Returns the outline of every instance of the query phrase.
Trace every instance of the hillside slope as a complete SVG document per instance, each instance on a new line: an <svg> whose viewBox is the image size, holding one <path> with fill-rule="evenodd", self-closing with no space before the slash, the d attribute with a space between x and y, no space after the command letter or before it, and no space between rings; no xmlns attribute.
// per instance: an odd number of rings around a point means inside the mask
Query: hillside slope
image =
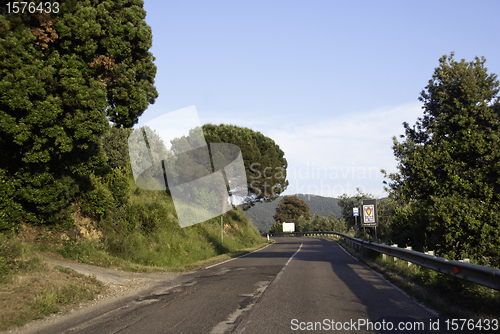
<svg viewBox="0 0 500 334"><path fill-rule="evenodd" d="M180 227L172 198L166 191L145 190L137 188L132 177L126 174L122 176L127 181L119 191L110 192L104 178L94 177L94 189L74 203L71 225L48 228L41 226L26 227L20 234L21 240L37 245L39 249L59 253L63 256L88 264L110 267L120 263L130 263L130 266L137 265L160 267L166 269L171 269L261 244L265 241L240 209L234 209L226 213L223 222L224 239L221 241L221 216L184 228ZM121 206L115 196L124 193ZM120 178L112 178L116 183Z"/></svg>
<svg viewBox="0 0 500 334"><path fill-rule="evenodd" d="M258 203L249 210L245 211L245 215L250 218L255 227L262 232L267 232L274 222L273 216L275 213L276 208L279 202L284 196L280 196L277 200L269 203ZM297 194L296 196L305 201L311 208L311 214L317 214L326 217L331 213L335 214L336 218L341 216L341 209L337 203L340 200L336 198L324 197L315 195Z"/></svg>

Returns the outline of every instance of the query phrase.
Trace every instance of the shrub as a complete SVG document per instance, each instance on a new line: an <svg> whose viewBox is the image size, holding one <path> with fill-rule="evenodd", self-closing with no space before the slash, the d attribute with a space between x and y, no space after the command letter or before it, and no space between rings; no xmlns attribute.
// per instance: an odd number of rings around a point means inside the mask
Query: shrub
<svg viewBox="0 0 500 334"><path fill-rule="evenodd" d="M129 180L129 171L124 168L113 168L104 178L104 182L108 187L111 192L114 199L118 205L122 205L127 204L131 194Z"/></svg>
<svg viewBox="0 0 500 334"><path fill-rule="evenodd" d="M95 219L100 220L107 215L110 211L112 207L116 206L116 203L112 193L109 189L106 183L104 183L102 177L96 176L93 172L89 176L90 185L94 188L92 190L82 195L80 203L83 212Z"/></svg>

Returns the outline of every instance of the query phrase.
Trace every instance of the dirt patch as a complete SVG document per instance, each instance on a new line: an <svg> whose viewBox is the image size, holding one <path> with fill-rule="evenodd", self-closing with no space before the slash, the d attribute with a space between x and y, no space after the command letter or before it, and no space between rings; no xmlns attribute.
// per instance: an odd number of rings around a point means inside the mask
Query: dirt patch
<svg viewBox="0 0 500 334"><path fill-rule="evenodd" d="M51 229L44 226L31 226L23 223L17 236L19 240L28 244L39 244L44 242L48 242L57 245L63 245L64 242L72 239L76 241L85 240L101 240L104 234L99 230L96 222L83 214L80 207L79 207L72 203L73 209L71 216L75 225L72 228L63 230L59 229Z"/></svg>
<svg viewBox="0 0 500 334"><path fill-rule="evenodd" d="M18 239L22 242L29 244L35 244L40 242L46 230L44 227L38 226L30 226L24 223L23 223L19 232L17 236Z"/></svg>
<svg viewBox="0 0 500 334"><path fill-rule="evenodd" d="M80 207L74 205L75 211L71 214L72 218L75 223L75 226L67 232L68 235L77 241L84 239L88 240L101 239L103 236L102 232L98 230L96 222L82 214Z"/></svg>

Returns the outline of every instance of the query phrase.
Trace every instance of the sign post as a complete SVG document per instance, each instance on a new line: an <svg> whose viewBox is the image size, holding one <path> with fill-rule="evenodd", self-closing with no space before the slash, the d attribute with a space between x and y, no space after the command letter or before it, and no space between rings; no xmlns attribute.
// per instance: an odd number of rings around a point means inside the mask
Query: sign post
<svg viewBox="0 0 500 334"><path fill-rule="evenodd" d="M361 203L362 215L361 226L366 227L375 227L375 238L378 242L376 227L378 226L378 221L377 200L375 199L364 199ZM366 238L366 228L365 230L365 240Z"/></svg>
<svg viewBox="0 0 500 334"><path fill-rule="evenodd" d="M357 239L357 233L358 227L357 222L357 218L359 215L359 209L357 208L353 208L353 215L355 218L355 236Z"/></svg>

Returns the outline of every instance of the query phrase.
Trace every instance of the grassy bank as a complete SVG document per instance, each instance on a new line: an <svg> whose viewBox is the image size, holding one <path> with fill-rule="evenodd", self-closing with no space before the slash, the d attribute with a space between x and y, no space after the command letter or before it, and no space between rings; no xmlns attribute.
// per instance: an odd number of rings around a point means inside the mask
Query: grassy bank
<svg viewBox="0 0 500 334"><path fill-rule="evenodd" d="M380 253L362 248L358 250L351 248L342 240L336 240L354 256L373 269L381 273L387 279L427 306L437 311L444 317L456 319L500 319L500 292L474 283L469 282L413 264L408 267L408 262L388 256L384 259Z"/></svg>
<svg viewBox="0 0 500 334"><path fill-rule="evenodd" d="M37 247L20 241L16 236L0 235L0 294L0 330L7 330L17 326L21 326L33 320L39 319L51 314L68 311L83 302L94 300L98 295L107 293L109 289L95 278L79 274L69 269L52 265L46 256L36 251ZM105 262L118 269L145 272L165 271L166 268L139 265L98 251L97 255L88 250L87 262ZM190 271L239 256L260 248L262 244L260 245L219 255L173 268L170 271Z"/></svg>
<svg viewBox="0 0 500 334"><path fill-rule="evenodd" d="M40 318L52 313L57 313L85 301L92 300L106 288L94 278L81 275L64 268L51 265L47 260L33 252L34 247L21 242L14 236L0 235L0 287L0 329L5 330L15 326L20 326L32 320Z"/></svg>
<svg viewBox="0 0 500 334"><path fill-rule="evenodd" d="M221 240L221 216L183 229L180 227L172 199L165 191L148 191L137 188L129 176L116 169L110 176L92 178L93 188L73 204L72 224L65 224L46 226L32 226L22 225L17 234L0 234L0 315L0 329L4 330L13 326L17 326L52 313L59 313L84 301L94 299L98 294L106 292L107 288L93 278L80 275L70 270L51 265L48 258L57 255L83 263L122 270L143 272L192 270L240 255L263 246L267 243L240 209L232 209L223 218L223 240Z"/></svg>
<svg viewBox="0 0 500 334"><path fill-rule="evenodd" d="M56 252L67 258L73 259L83 263L134 271L171 270L224 254L264 244L264 240L252 224L240 209L234 209L226 213L223 219L224 240L221 240L221 216L217 217L199 224L180 228L172 198L164 191L143 190L136 187L132 179L128 176L126 184L117 189L103 178L94 180L94 189L75 204L73 219L76 225L69 229L28 227L19 234L25 241L36 245L37 250L44 252ZM120 175L115 175L116 179L120 180Z"/></svg>

